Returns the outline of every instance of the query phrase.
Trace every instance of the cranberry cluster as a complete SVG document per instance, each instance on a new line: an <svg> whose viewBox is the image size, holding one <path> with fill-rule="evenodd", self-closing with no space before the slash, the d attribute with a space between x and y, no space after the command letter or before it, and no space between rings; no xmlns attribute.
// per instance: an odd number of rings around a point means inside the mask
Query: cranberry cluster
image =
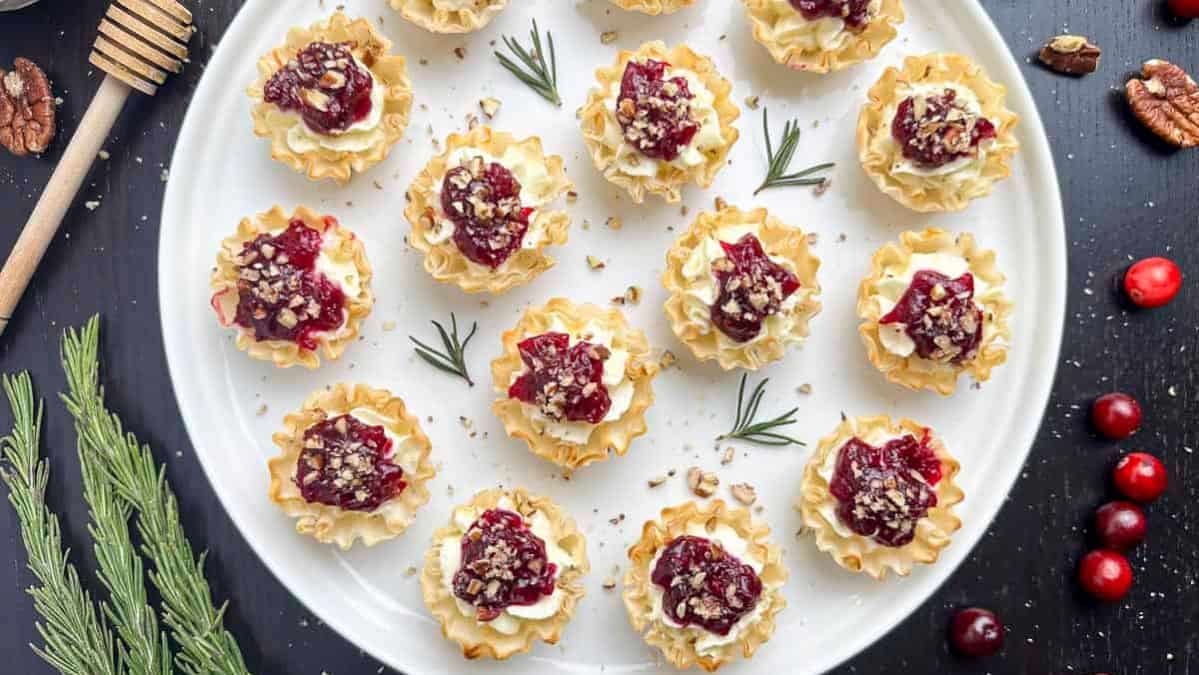
<svg viewBox="0 0 1199 675"><path fill-rule="evenodd" d="M534 209L522 207L520 199L521 185L509 169L496 162L485 162L482 157L476 156L449 170L443 180L441 201L443 211L455 225L453 240L464 256L473 261L494 269L503 264L521 245L529 226L529 218Z"/></svg>
<svg viewBox="0 0 1199 675"><path fill-rule="evenodd" d="M712 633L726 636L737 621L755 608L762 591L761 580L751 567L727 552L719 542L695 536L682 536L671 541L661 553L651 575L652 582L663 590L662 611L678 625L697 625Z"/></svg>
<svg viewBox="0 0 1199 675"><path fill-rule="evenodd" d="M943 362L960 363L974 359L983 336L983 312L973 300L974 278L969 272L953 280L937 271L921 270L915 273L908 288L892 310L878 320L880 324L903 324L905 331L915 344L915 352L922 358Z"/></svg>
<svg viewBox="0 0 1199 675"><path fill-rule="evenodd" d="M841 448L830 486L830 492L838 500L837 517L856 534L871 537L883 546L898 547L906 545L914 539L916 524L938 503L934 487L941 480L941 463L928 443L929 435L927 431L920 441L910 434L890 440L880 447L872 446L857 438L852 438Z"/></svg>
<svg viewBox="0 0 1199 675"><path fill-rule="evenodd" d="M691 101L694 97L684 77L662 79L669 64L650 59L643 62L631 61L626 66L616 107L616 115L626 141L648 157L670 161L676 158L693 139L700 127L691 117Z"/></svg>
<svg viewBox="0 0 1199 675"><path fill-rule="evenodd" d="M402 468L391 462L392 443L382 426L368 425L349 414L321 421L306 430L303 437L303 445L297 465L296 482L305 500L356 511L370 511L402 492L406 486Z"/></svg>
<svg viewBox="0 0 1199 675"><path fill-rule="evenodd" d="M994 124L989 120L971 112L959 101L955 90L946 88L942 94L928 96L920 95L909 97L900 103L892 125L892 137L901 146L903 156L922 166L932 168L943 166L960 158L975 155L979 144L986 140L995 138L997 133Z"/></svg>
<svg viewBox="0 0 1199 675"><path fill-rule="evenodd" d="M612 405L607 389L602 381L604 364L609 355L609 349L582 340L571 346L569 334L551 332L523 340L518 346L519 353L528 370L510 385L508 397L538 406L542 413L553 420L580 421L597 424L603 420Z"/></svg>
<svg viewBox="0 0 1199 675"><path fill-rule="evenodd" d="M870 20L869 6L872 0L790 0L791 5L803 15L807 20L812 21L826 17L841 18L849 29L856 32L864 29Z"/></svg>
<svg viewBox="0 0 1199 675"><path fill-rule="evenodd" d="M726 256L713 261L713 271L719 286L719 295L709 311L712 321L725 335L737 342L747 342L758 335L766 318L779 312L783 302L801 286L795 274L768 258L757 236L746 234L735 243L720 242Z"/></svg>
<svg viewBox="0 0 1199 675"><path fill-rule="evenodd" d="M491 509L486 511L472 524L461 540L461 565L451 582L455 596L475 607L478 621L490 621L497 617L509 606L528 606L553 593L555 586L556 565L548 562L545 543L528 529L523 518L519 514L503 509Z"/></svg>
<svg viewBox="0 0 1199 675"><path fill-rule="evenodd" d="M351 51L352 43L336 43L314 42L301 51L269 79L264 88L264 100L286 110L297 111L311 129L329 135L343 132L356 122L366 117L371 112L373 79L369 70L362 68L354 59Z"/></svg>

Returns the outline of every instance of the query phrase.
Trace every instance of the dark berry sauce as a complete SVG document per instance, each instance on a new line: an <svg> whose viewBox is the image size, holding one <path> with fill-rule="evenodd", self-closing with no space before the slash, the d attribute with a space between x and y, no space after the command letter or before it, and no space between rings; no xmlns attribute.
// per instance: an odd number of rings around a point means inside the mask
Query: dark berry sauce
<svg viewBox="0 0 1199 675"><path fill-rule="evenodd" d="M690 144L700 127L691 117L691 100L695 97L689 90L687 79L680 77L662 79L669 64L651 59L643 62L631 61L626 66L616 107L616 115L623 131L624 139L647 157L670 161L678 157L682 148Z"/></svg>
<svg viewBox="0 0 1199 675"><path fill-rule="evenodd" d="M969 272L953 280L937 271L921 270L916 272L908 288L893 309L879 320L879 324L903 324L907 334L915 344L915 351L922 358L943 362L958 363L974 359L983 336L983 313L974 301L974 278Z"/></svg>
<svg viewBox="0 0 1199 675"><path fill-rule="evenodd" d="M264 88L264 100L286 110L298 112L310 129L328 135L337 135L367 116L372 108L371 94L373 78L370 72L354 61L351 50L353 43L336 43L314 42L309 45L270 78Z"/></svg>
<svg viewBox="0 0 1199 675"><path fill-rule="evenodd" d="M533 605L543 597L551 595L555 588L556 565L548 562L545 543L528 529L523 519L516 513L499 508L486 511L472 524L461 540L461 564L453 579L453 590L456 597L475 607L478 621L490 621L499 616L506 607Z"/></svg>
<svg viewBox="0 0 1199 675"><path fill-rule="evenodd" d="M861 31L870 22L869 7L871 0L790 0L791 5L800 12L808 21L814 21L826 17L840 18L852 31Z"/></svg>
<svg viewBox="0 0 1199 675"><path fill-rule="evenodd" d="M334 331L342 325L345 319L343 310L346 300L341 288L315 269L323 238L321 232L309 227L300 219L290 221L288 229L274 236L265 233L246 243L237 261L240 276L238 282L238 302L235 319L236 324L249 330L257 340L278 340L294 342L304 349L312 350L317 348L316 333ZM330 218L326 221L331 225L336 223Z"/></svg>
<svg viewBox="0 0 1199 675"><path fill-rule="evenodd" d="M487 163L480 157L474 157L449 170L443 180L441 202L443 211L455 226L453 240L464 256L477 263L496 268L505 262L521 245L529 225L529 218L534 209L522 207L520 199L521 185L509 169L496 162Z"/></svg>
<svg viewBox="0 0 1199 675"><path fill-rule="evenodd" d="M903 156L924 167L935 168L943 166L960 158L976 155L978 146L984 141L996 137L996 128L992 122L971 112L957 100L957 91L947 88L942 94L931 96L920 95L907 98L900 104L892 124L893 139L902 147Z"/></svg>
<svg viewBox="0 0 1199 675"><path fill-rule="evenodd" d="M762 591L761 580L752 568L724 550L719 542L695 536L681 536L670 542L662 552L652 572L651 580L663 590L662 610L675 623L683 626L696 625L714 634L727 635L734 624L755 608Z"/></svg>
<svg viewBox="0 0 1199 675"><path fill-rule="evenodd" d="M511 385L508 392L509 397L537 406L549 418L560 421L581 421L599 425L612 407L608 392L602 381L604 364L610 353L604 346L581 341L571 346L568 334L551 332L523 340L518 346L521 359L529 369Z"/></svg>
<svg viewBox="0 0 1199 675"><path fill-rule="evenodd" d="M359 511L370 511L402 492L405 487L402 468L390 461L393 450L391 440L387 438L384 427L366 424L351 415L346 414L320 422L304 432L302 449L297 466L296 482L305 501Z"/></svg>
<svg viewBox="0 0 1199 675"><path fill-rule="evenodd" d="M917 523L938 501L933 487L941 480L941 463L928 444L928 430L920 441L910 434L889 441L881 447L872 446L855 437L841 448L834 474L830 482L830 492L838 500L837 517L856 534L872 538L881 545L892 547L904 546L913 540Z"/></svg>
<svg viewBox="0 0 1199 675"><path fill-rule="evenodd" d="M758 335L766 318L778 312L783 301L801 287L798 278L785 268L769 259L757 237L752 234L745 234L735 243L719 242L726 256L713 262L713 271L719 286L719 295L710 310L711 321L729 338L738 342L746 342Z"/></svg>

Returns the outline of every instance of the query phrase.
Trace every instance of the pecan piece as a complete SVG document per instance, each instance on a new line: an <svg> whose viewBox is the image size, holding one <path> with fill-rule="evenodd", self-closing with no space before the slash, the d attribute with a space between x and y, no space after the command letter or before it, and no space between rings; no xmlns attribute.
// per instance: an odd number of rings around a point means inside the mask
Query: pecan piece
<svg viewBox="0 0 1199 675"><path fill-rule="evenodd" d="M1142 123L1165 141L1181 148L1189 148L1199 145L1199 85L1181 68L1163 60L1155 59L1146 62L1142 68L1143 79L1131 79L1126 86L1126 94L1133 112Z"/></svg>
<svg viewBox="0 0 1199 675"><path fill-rule="evenodd" d="M1083 75L1095 72L1098 68L1101 56L1101 49L1085 37L1073 35L1059 35L1049 40L1040 51L1039 58L1044 64L1056 72L1072 75Z"/></svg>
<svg viewBox="0 0 1199 675"><path fill-rule="evenodd" d="M55 102L46 74L35 64L26 58L15 58L13 70L7 72L0 68L0 144L17 156L42 153L47 149L55 134Z"/></svg>

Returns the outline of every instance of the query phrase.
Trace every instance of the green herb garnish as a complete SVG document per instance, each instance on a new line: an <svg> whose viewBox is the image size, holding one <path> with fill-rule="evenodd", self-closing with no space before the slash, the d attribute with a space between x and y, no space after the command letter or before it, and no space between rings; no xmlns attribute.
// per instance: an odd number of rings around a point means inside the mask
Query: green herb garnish
<svg viewBox="0 0 1199 675"><path fill-rule="evenodd" d="M501 64L511 73L543 98L557 106L561 106L562 102L557 87L557 73L556 56L552 34L547 30L546 38L550 60L547 64L537 23L535 18L532 23L531 37L532 49L527 51L514 37L503 36L504 43L520 62L519 64L499 51L494 52Z"/></svg>
<svg viewBox="0 0 1199 675"><path fill-rule="evenodd" d="M827 163L819 164L795 173L787 174L789 168L797 149L801 133L798 120L794 118L785 124L782 141L776 154L771 139L767 108L763 108L763 128L768 157L768 172L766 178L753 194L757 195L764 190L777 187L798 186L814 186L823 185L828 180L827 176L813 177L813 174L833 168L835 163Z"/></svg>
<svg viewBox="0 0 1199 675"><path fill-rule="evenodd" d="M477 331L477 322L472 324L471 330L464 340L460 341L455 314L451 313L451 331L447 332L443 325L435 320L430 322L436 327L445 351L438 351L410 335L410 340L416 345L414 349L417 355L433 367L464 379L472 388L475 384L469 375L465 360L465 351L470 341Z"/></svg>
<svg viewBox="0 0 1199 675"><path fill-rule="evenodd" d="M799 408L795 408L770 420L759 422L754 421L769 378L764 379L756 385L747 403L744 396L748 374L743 374L739 388L736 418L733 428L728 432L718 437L717 441L737 439L765 445L784 446L795 444L803 446L805 443L787 435L779 433L772 430L796 423L795 414Z"/></svg>

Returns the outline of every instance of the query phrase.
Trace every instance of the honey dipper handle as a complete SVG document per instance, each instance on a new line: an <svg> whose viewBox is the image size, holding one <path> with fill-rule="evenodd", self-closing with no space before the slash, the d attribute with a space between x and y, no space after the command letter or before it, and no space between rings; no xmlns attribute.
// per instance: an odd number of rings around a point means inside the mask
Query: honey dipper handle
<svg viewBox="0 0 1199 675"><path fill-rule="evenodd" d="M6 328L14 310L56 232L131 91L129 86L111 76L106 76L63 154L0 273L0 334Z"/></svg>

